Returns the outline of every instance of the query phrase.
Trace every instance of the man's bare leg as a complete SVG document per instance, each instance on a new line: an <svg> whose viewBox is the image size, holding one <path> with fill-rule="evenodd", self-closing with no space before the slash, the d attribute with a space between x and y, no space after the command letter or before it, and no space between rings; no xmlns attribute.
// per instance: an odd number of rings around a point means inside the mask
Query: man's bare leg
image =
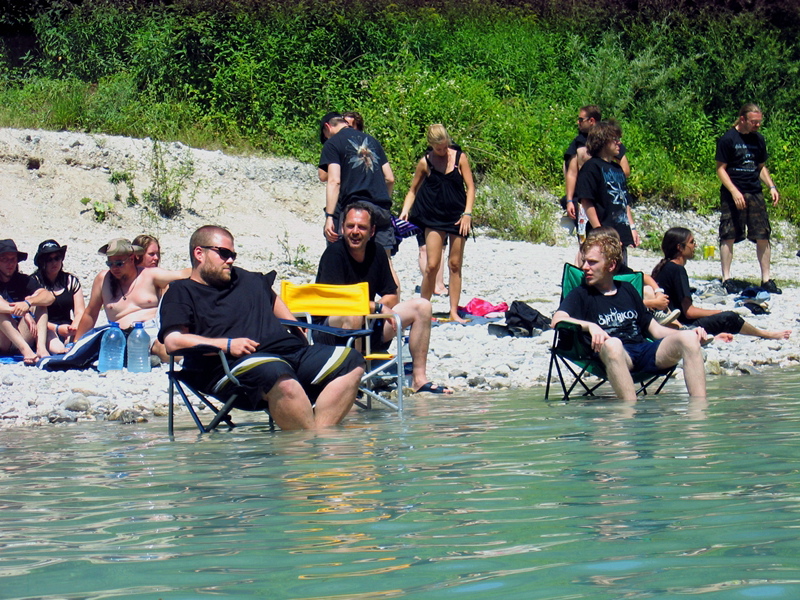
<svg viewBox="0 0 800 600"><path fill-rule="evenodd" d="M625 401L636 401L636 392L630 372L632 366L632 362L621 341L617 338L610 338L602 345L599 355L606 369L606 373L614 391L618 398Z"/></svg>
<svg viewBox="0 0 800 600"><path fill-rule="evenodd" d="M276 423L282 430L313 429L315 424L313 408L304 390L298 381L287 376L282 376L264 396L268 404L270 414Z"/></svg>
<svg viewBox="0 0 800 600"><path fill-rule="evenodd" d="M313 409L314 413L315 427L320 428L328 427L339 424L349 412L354 404L360 381L364 371L363 367L359 367L335 379L328 384L319 395Z"/></svg>
<svg viewBox="0 0 800 600"><path fill-rule="evenodd" d="M684 377L688 393L691 397L702 398L706 397L706 381L704 364L700 348L700 342L695 333L691 331L680 331L663 338L656 353L656 365L660 368L667 368L676 364L683 358Z"/></svg>
<svg viewBox="0 0 800 600"><path fill-rule="evenodd" d="M788 339L792 332L792 330L770 331L760 329L749 323L745 322L739 332L741 334L754 336L769 339Z"/></svg>
<svg viewBox="0 0 800 600"><path fill-rule="evenodd" d="M730 273L732 261L734 240L720 240L720 255L722 274L722 282L730 278Z"/></svg>
<svg viewBox="0 0 800 600"><path fill-rule="evenodd" d="M761 283L766 282L770 280L771 245L769 240L756 240L756 246L757 258L761 272Z"/></svg>
<svg viewBox="0 0 800 600"><path fill-rule="evenodd" d="M409 349L411 353L413 368L412 372L413 384L413 389L417 390L427 382L427 356L429 348L432 310L430 303L422 298L417 298L398 304L392 310L400 316L403 328L410 326L409 339ZM388 341L395 334L391 326L387 322L384 326L384 340Z"/></svg>

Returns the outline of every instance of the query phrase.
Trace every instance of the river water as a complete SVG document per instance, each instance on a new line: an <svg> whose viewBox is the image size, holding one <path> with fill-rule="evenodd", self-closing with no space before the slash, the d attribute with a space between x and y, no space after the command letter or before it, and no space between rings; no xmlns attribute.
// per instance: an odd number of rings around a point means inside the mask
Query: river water
<svg viewBox="0 0 800 600"><path fill-rule="evenodd" d="M708 404L689 403L681 382L671 382L661 396L645 398L632 407L611 399L545 404L543 389L411 399L403 418L385 410L355 413L344 426L319 435L300 432L270 432L264 423L199 437L184 414L172 442L166 436L166 420L128 426L106 423L0 430L0 598L491 598L596 599L702 596L712 598L800 598L800 370L774 370L764 375L710 378Z"/></svg>

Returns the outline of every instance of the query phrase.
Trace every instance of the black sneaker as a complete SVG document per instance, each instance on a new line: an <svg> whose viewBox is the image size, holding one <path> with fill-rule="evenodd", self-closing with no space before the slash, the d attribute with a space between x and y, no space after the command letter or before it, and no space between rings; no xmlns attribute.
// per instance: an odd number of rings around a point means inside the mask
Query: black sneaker
<svg viewBox="0 0 800 600"><path fill-rule="evenodd" d="M722 282L723 287L728 294L734 294L740 292L739 287L732 279L727 279Z"/></svg>
<svg viewBox="0 0 800 600"><path fill-rule="evenodd" d="M760 287L770 293L775 294L782 294L782 290L775 284L774 280L771 279L765 282L762 282Z"/></svg>

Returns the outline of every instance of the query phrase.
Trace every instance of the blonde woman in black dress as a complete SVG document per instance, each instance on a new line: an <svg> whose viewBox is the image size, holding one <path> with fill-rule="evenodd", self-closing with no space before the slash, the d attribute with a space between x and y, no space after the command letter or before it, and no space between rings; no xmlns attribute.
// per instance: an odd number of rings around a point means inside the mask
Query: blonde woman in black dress
<svg viewBox="0 0 800 600"><path fill-rule="evenodd" d="M435 281L442 257L442 250L445 240L449 238L449 253L448 258L449 280L450 317L454 321L465 322L458 314L457 308L460 298L462 283L462 266L465 243L472 227L472 213L475 197L475 186L468 158L452 140L444 126L439 123L428 127L427 138L430 149L418 162L409 192L406 196L400 218L409 220L423 230L427 248L427 263L421 286L421 296L429 300L434 292Z"/></svg>

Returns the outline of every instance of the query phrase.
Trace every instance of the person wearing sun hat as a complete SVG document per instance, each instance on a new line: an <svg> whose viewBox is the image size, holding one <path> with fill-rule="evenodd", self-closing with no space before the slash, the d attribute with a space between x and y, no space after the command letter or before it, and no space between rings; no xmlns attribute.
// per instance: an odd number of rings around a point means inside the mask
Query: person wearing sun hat
<svg viewBox="0 0 800 600"><path fill-rule="evenodd" d="M155 354L164 362L168 358L162 344L155 339L159 326L157 320L159 302L167 286L173 281L189 277L191 269L172 271L158 267L144 268L135 264L134 257L143 253L144 249L123 238L116 238L98 248L98 254L106 256L107 269L102 270L94 279L89 301L76 329L76 340L95 326L101 308L105 309L105 314L109 322L118 322L122 330L131 329L136 322L143 322L151 341L151 354Z"/></svg>
<svg viewBox="0 0 800 600"><path fill-rule="evenodd" d="M54 295L41 287L31 276L20 273L18 263L27 260L28 254L18 250L14 240L4 238L0 243L0 353L5 354L18 352L22 354L25 364L31 365L36 363L38 359L49 355L46 344L47 330L47 308L54 300ZM36 352L32 349L31 345L36 345Z"/></svg>
<svg viewBox="0 0 800 600"><path fill-rule="evenodd" d="M47 308L48 316L48 327L47 346L50 353L59 354L66 352L66 343L74 341L74 335L85 308L85 302L81 284L77 277L63 270L63 263L67 247L59 245L57 241L50 239L39 244L34 260L37 269L32 276L40 286L54 294L56 300Z"/></svg>

